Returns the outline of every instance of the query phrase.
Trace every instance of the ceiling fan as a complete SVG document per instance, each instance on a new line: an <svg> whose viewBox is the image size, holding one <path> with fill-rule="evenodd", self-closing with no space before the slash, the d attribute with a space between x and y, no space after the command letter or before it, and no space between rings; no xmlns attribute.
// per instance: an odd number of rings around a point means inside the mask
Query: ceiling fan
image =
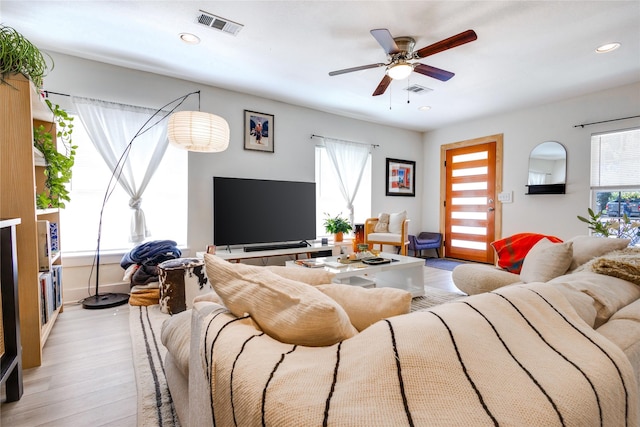
<svg viewBox="0 0 640 427"><path fill-rule="evenodd" d="M386 66L386 73L374 92L373 97L383 94L393 79L403 79L409 76L412 71L443 81L447 81L454 76L454 73L414 61L476 40L478 35L472 30L468 30L418 50L414 52L415 40L411 37L393 37L387 29L376 29L369 31L382 47L387 55L389 62L366 65L329 72L330 76L338 75L368 69Z"/></svg>

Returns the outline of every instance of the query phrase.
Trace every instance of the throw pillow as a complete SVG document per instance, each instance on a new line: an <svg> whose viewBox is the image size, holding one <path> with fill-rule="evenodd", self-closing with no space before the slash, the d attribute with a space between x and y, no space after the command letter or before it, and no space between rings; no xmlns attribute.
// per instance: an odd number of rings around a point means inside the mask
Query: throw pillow
<svg viewBox="0 0 640 427"><path fill-rule="evenodd" d="M402 225L407 217L407 211L403 211L398 213L393 213L389 215L389 233L398 234L402 233Z"/></svg>
<svg viewBox="0 0 640 427"><path fill-rule="evenodd" d="M565 274L569 267L572 261L573 251L573 242L557 243L552 243L548 238L543 238L534 245L527 254L524 260L520 274L521 281L525 283L538 282L546 282L554 278Z"/></svg>
<svg viewBox="0 0 640 427"><path fill-rule="evenodd" d="M584 264L592 259L606 254L615 250L625 249L630 244L630 239L607 238L603 237L585 236L577 236L569 240L573 242L573 259L569 269L571 271Z"/></svg>
<svg viewBox="0 0 640 427"><path fill-rule="evenodd" d="M494 241L490 244L495 250L498 256L498 266L512 273L519 274L525 257L529 251L537 242L543 238L548 238L551 242L558 243L563 242L558 237L534 233L518 233L506 238Z"/></svg>
<svg viewBox="0 0 640 427"><path fill-rule="evenodd" d="M323 284L316 288L333 299L345 309L352 323L358 331L362 331L374 323L382 319L408 313L410 312L412 296L410 292L404 290L393 288L365 288L358 286L342 284Z"/></svg>
<svg viewBox="0 0 640 427"><path fill-rule="evenodd" d="M282 277L263 267L230 263L210 254L205 254L205 266L212 286L232 314L238 318L248 313L259 328L276 340L290 344L308 346L329 346L356 335L357 331L350 322L348 315L338 303L310 285Z"/></svg>
<svg viewBox="0 0 640 427"><path fill-rule="evenodd" d="M315 286L322 284L332 283L335 273L332 273L322 268L312 269L314 268L296 268L281 266L267 266L266 268L271 271L282 277Z"/></svg>
<svg viewBox="0 0 640 427"><path fill-rule="evenodd" d="M389 221L390 215L387 213L380 213L378 217L378 221L375 225L374 230L375 233L388 233L389 231Z"/></svg>

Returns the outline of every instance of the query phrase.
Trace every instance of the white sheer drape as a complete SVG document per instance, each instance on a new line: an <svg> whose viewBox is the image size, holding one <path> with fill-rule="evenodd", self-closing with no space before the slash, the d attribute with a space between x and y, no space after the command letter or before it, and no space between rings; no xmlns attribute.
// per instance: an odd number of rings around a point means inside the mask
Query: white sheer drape
<svg viewBox="0 0 640 427"><path fill-rule="evenodd" d="M118 182L130 197L129 207L133 210L130 227L130 242L139 243L150 235L142 208L142 195L161 161L168 145L165 125L153 125L164 116L160 115L152 119L141 133L140 128L157 112L150 109L84 98L71 97L75 108L94 145L110 169L113 173L117 167L123 171L117 176ZM137 133L138 135L132 145L126 163L118 167L118 161Z"/></svg>
<svg viewBox="0 0 640 427"><path fill-rule="evenodd" d="M528 184L531 185L541 185L546 184L546 174L532 171L529 171Z"/></svg>
<svg viewBox="0 0 640 427"><path fill-rule="evenodd" d="M353 202L356 196L367 161L370 151L370 146L363 144L324 138L324 142L327 153L332 162L338 178L339 186L349 212L349 220L352 225L354 222L354 209Z"/></svg>

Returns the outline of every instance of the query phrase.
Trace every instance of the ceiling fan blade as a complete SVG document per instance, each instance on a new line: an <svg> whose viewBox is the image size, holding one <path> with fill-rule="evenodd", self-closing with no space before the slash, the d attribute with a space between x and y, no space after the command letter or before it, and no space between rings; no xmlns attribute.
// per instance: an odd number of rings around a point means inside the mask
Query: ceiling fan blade
<svg viewBox="0 0 640 427"><path fill-rule="evenodd" d="M414 71L427 76L437 79L441 81L447 81L452 78L455 74L454 73L424 64L418 64L414 66Z"/></svg>
<svg viewBox="0 0 640 427"><path fill-rule="evenodd" d="M472 30L468 30L461 33L428 46L418 50L414 54L414 58L423 58L470 42L477 39L476 33Z"/></svg>
<svg viewBox="0 0 640 427"><path fill-rule="evenodd" d="M384 93L391 82L392 78L385 74L383 78L374 92L372 96L376 96L384 94Z"/></svg>
<svg viewBox="0 0 640 427"><path fill-rule="evenodd" d="M372 64L355 67L329 72L329 76L333 76L348 73L357 71L385 66L386 64L382 63L378 63L376 64Z"/></svg>
<svg viewBox="0 0 640 427"><path fill-rule="evenodd" d="M395 54L401 52L397 45L394 39L390 33L387 29L374 29L370 31L370 32L374 38L375 38L385 51L388 54Z"/></svg>

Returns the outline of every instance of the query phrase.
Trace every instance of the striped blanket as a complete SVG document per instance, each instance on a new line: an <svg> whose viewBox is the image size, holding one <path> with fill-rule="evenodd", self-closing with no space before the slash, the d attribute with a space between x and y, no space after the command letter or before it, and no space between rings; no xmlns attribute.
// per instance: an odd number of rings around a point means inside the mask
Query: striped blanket
<svg viewBox="0 0 640 427"><path fill-rule="evenodd" d="M529 284L512 286L429 309L380 321L353 337L332 346L315 348L284 344L255 329L249 318L236 318L224 310L216 310L205 319L200 355L211 386L212 426L473 426L477 425L540 426L638 426L638 401L637 386L631 365L620 349L584 323L562 295L549 284Z"/></svg>

